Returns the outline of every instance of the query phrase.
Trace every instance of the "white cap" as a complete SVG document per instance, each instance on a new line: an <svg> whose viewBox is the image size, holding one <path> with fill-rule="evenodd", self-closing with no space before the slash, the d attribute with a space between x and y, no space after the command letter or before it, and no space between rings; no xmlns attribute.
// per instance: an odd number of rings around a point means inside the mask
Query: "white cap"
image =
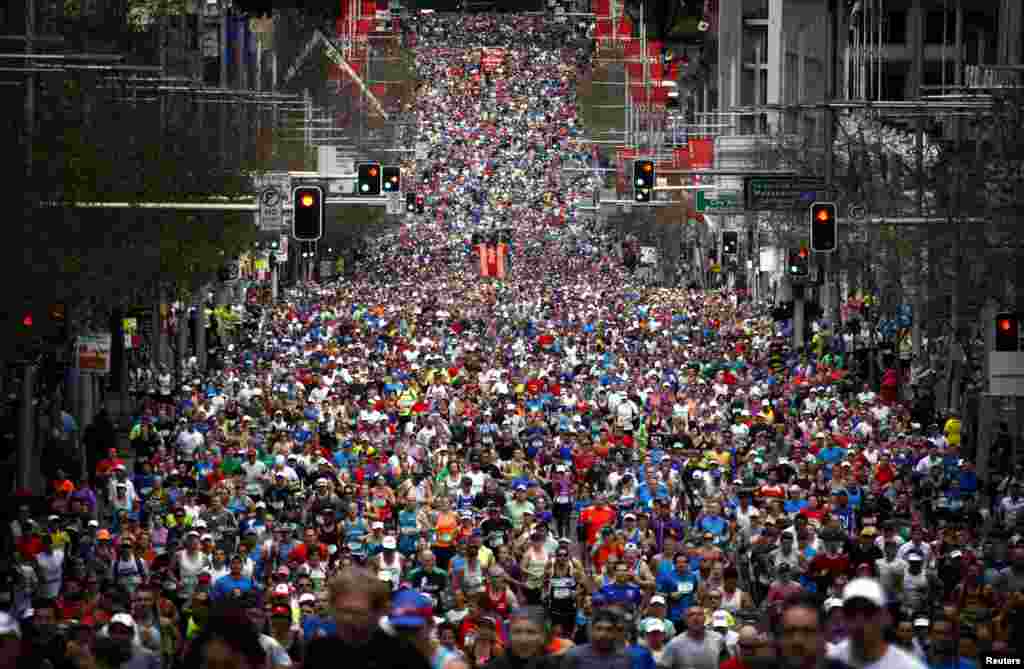
<svg viewBox="0 0 1024 669"><path fill-rule="evenodd" d="M914 627L930 627L930 621L928 618L920 617L914 619L913 624Z"/></svg>
<svg viewBox="0 0 1024 669"><path fill-rule="evenodd" d="M278 585L274 588L273 595L279 595L286 596L290 595L291 591L288 585L283 583Z"/></svg>
<svg viewBox="0 0 1024 669"><path fill-rule="evenodd" d="M844 587L842 595L842 600L844 604L856 599L864 599L881 608L886 606L886 601L885 594L879 582L873 579L865 578L858 578L851 581Z"/></svg>
<svg viewBox="0 0 1024 669"><path fill-rule="evenodd" d="M655 595L650 599L649 604L653 605L657 604L666 605L666 599L661 595Z"/></svg>
<svg viewBox="0 0 1024 669"><path fill-rule="evenodd" d="M643 629L644 633L659 632L665 632L665 626L662 620L655 618L648 618L643 623Z"/></svg>
<svg viewBox="0 0 1024 669"><path fill-rule="evenodd" d="M311 593L305 593L299 597L299 603L302 604L309 602L316 603L317 599L315 595Z"/></svg>
<svg viewBox="0 0 1024 669"><path fill-rule="evenodd" d="M826 613L827 613L836 608L841 608L843 604L842 600L838 598L833 597L825 600L823 607Z"/></svg>
<svg viewBox="0 0 1024 669"><path fill-rule="evenodd" d="M396 537L388 536L383 539L381 544L384 549L390 550L394 550L397 546L397 542L395 538Z"/></svg>
<svg viewBox="0 0 1024 669"><path fill-rule="evenodd" d="M133 630L135 629L135 622L131 615L124 613L117 613L109 620L109 625L119 624Z"/></svg>
<svg viewBox="0 0 1024 669"><path fill-rule="evenodd" d="M4 612L0 612L0 637L5 636L13 636L18 639L21 639L21 631L19 623L11 616Z"/></svg>
<svg viewBox="0 0 1024 669"><path fill-rule="evenodd" d="M384 523L379 521L375 521L377 522L372 523L371 529L384 529Z"/></svg>
<svg viewBox="0 0 1024 669"><path fill-rule="evenodd" d="M729 616L725 610L718 610L713 613L711 619L711 626L717 628L730 627Z"/></svg>

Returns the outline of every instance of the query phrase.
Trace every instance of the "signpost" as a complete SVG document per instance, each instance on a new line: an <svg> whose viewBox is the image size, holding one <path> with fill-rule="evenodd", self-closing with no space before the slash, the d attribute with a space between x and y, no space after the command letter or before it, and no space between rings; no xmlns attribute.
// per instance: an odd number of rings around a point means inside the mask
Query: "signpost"
<svg viewBox="0 0 1024 669"><path fill-rule="evenodd" d="M75 364L80 373L103 374L110 374L112 336L108 333L104 334L84 334L78 336L75 348Z"/></svg>
<svg viewBox="0 0 1024 669"><path fill-rule="evenodd" d="M258 223L261 231L277 231L284 228L284 205L287 198L287 194L291 192L291 177L286 173L271 173L266 175L260 180L259 209Z"/></svg>
<svg viewBox="0 0 1024 669"><path fill-rule="evenodd" d="M712 196L709 192L701 190L696 193L696 210L698 213L713 212L720 212L724 210L742 210L741 194L737 191L719 191L716 195Z"/></svg>
<svg viewBox="0 0 1024 669"><path fill-rule="evenodd" d="M757 176L745 178L746 209L754 211L775 210L789 210L804 205L808 206L817 200L830 200L831 193L827 187L823 178L816 177Z"/></svg>
<svg viewBox="0 0 1024 669"><path fill-rule="evenodd" d="M405 208L403 202L403 198L402 193L388 193L388 198L386 208L386 213L390 215L400 215L404 213Z"/></svg>

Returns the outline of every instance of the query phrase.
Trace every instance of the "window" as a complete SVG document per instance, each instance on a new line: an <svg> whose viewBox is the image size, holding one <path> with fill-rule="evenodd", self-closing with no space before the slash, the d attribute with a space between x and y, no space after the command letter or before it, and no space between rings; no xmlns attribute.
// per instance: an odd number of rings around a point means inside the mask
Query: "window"
<svg viewBox="0 0 1024 669"><path fill-rule="evenodd" d="M927 12L924 39L925 44L943 44L944 38L947 43L952 43L955 38L956 20L955 13L951 11L945 12L940 10Z"/></svg>
<svg viewBox="0 0 1024 669"><path fill-rule="evenodd" d="M907 40L907 12L902 10L887 12L885 17L883 37L886 44L905 44Z"/></svg>

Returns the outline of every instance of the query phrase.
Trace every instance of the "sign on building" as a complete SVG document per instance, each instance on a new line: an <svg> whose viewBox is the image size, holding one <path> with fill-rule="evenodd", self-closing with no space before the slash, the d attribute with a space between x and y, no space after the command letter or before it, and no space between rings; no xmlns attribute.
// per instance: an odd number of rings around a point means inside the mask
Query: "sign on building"
<svg viewBox="0 0 1024 669"><path fill-rule="evenodd" d="M80 335L77 339L75 349L75 361L77 369L82 373L106 374L110 373L112 335L108 333L100 334Z"/></svg>

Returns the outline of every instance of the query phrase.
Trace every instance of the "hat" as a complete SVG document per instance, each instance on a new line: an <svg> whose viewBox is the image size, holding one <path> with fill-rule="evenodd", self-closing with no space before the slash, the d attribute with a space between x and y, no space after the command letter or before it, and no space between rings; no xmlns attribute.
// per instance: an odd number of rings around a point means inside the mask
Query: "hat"
<svg viewBox="0 0 1024 669"><path fill-rule="evenodd" d="M282 565L276 570L275 574L279 575L290 576L290 571L288 567L284 565Z"/></svg>
<svg viewBox="0 0 1024 669"><path fill-rule="evenodd" d="M930 619L922 617L918 617L913 620L913 627L924 627L926 628L930 626Z"/></svg>
<svg viewBox="0 0 1024 669"><path fill-rule="evenodd" d="M291 618L291 611L289 607L285 606L274 606L271 612L272 617L284 617Z"/></svg>
<svg viewBox="0 0 1024 669"><path fill-rule="evenodd" d="M380 529L384 529L384 523L379 521L375 521L377 522L372 523L371 529L375 530Z"/></svg>
<svg viewBox="0 0 1024 669"><path fill-rule="evenodd" d="M877 529L872 526L868 526L863 528L861 532L861 536L870 537L877 535Z"/></svg>
<svg viewBox="0 0 1024 669"><path fill-rule="evenodd" d="M959 558L963 555L962 551L958 550L955 550L950 553L950 558Z"/></svg>
<svg viewBox="0 0 1024 669"><path fill-rule="evenodd" d="M397 542L394 536L386 536L382 541L382 547L387 550L394 550L397 546Z"/></svg>
<svg viewBox="0 0 1024 669"><path fill-rule="evenodd" d="M433 614L433 603L429 596L414 590L401 590L393 599L391 612L387 619L390 626L397 628L420 628L432 622Z"/></svg>
<svg viewBox="0 0 1024 669"><path fill-rule="evenodd" d="M121 625L130 629L135 630L135 622L131 615L124 613L117 613L109 621L109 626L117 625Z"/></svg>
<svg viewBox="0 0 1024 669"><path fill-rule="evenodd" d="M666 599L661 595L655 595L650 599L649 604L652 605L660 604L661 605L666 605Z"/></svg>
<svg viewBox="0 0 1024 669"><path fill-rule="evenodd" d="M858 578L851 581L843 588L842 599L844 605L853 600L860 599L866 600L878 607L881 608L886 606L886 601L885 594L879 582L873 579L865 578Z"/></svg>
<svg viewBox="0 0 1024 669"><path fill-rule="evenodd" d="M660 632L665 633L665 626L662 620L655 618L649 618L643 622L643 629L644 633Z"/></svg>
<svg viewBox="0 0 1024 669"><path fill-rule="evenodd" d="M836 608L841 608L843 604L842 600L838 598L833 597L825 600L823 607L826 613L827 613Z"/></svg>
<svg viewBox="0 0 1024 669"><path fill-rule="evenodd" d="M291 593L289 586L285 584L278 584L274 589L273 594L276 596L289 596Z"/></svg>
<svg viewBox="0 0 1024 669"><path fill-rule="evenodd" d="M729 614L723 610L717 610L712 614L711 621L711 626L714 628L725 628L730 627Z"/></svg>

